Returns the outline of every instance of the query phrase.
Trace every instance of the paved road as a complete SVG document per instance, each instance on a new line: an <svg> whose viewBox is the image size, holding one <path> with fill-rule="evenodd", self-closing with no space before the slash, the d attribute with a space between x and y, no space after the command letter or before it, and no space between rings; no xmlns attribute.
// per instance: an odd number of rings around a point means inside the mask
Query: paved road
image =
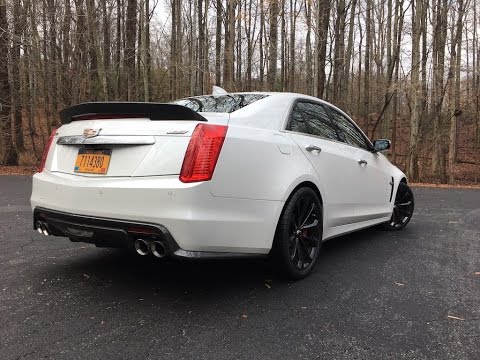
<svg viewBox="0 0 480 360"><path fill-rule="evenodd" d="M372 229L332 240L324 244L319 264L312 275L303 281L286 282L273 275L270 266L263 261L222 261L203 263L165 264L115 250L97 249L89 245L75 244L61 238L45 238L31 230L31 215L28 208L31 180L27 177L0 177L0 359L144 359L428 359L480 359L480 275L474 273L480 272L480 190L414 189L417 203L415 218L404 231L393 233Z"/></svg>

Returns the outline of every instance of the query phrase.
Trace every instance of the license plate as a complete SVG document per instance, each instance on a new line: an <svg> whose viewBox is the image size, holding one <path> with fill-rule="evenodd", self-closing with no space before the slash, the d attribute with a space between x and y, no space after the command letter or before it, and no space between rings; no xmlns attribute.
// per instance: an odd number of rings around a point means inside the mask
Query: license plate
<svg viewBox="0 0 480 360"><path fill-rule="evenodd" d="M107 172L111 156L112 150L83 149L79 149L74 168L74 172L81 173L106 174Z"/></svg>

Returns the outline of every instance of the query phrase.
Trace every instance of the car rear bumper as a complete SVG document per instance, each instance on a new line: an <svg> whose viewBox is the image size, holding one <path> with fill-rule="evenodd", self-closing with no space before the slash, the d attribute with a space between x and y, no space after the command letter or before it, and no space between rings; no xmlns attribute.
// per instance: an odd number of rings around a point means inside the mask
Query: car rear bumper
<svg viewBox="0 0 480 360"><path fill-rule="evenodd" d="M150 241L158 241L163 244L165 251L164 256L180 258L194 258L198 259L213 258L230 258L242 256L250 256L253 254L237 253L194 251L188 251L180 248L166 228L160 225L115 220L91 217L65 213L41 208L34 209L34 230L40 229L46 230L48 235L69 237L72 242L82 242L94 244L98 247L124 248L134 250L134 241L141 238Z"/></svg>
<svg viewBox="0 0 480 360"><path fill-rule="evenodd" d="M245 199L224 198L212 196L208 182L187 184L181 183L176 175L172 176L121 178L86 177L45 171L34 175L31 201L35 221L42 219L39 214L45 214L53 235L67 236L76 241L92 242L99 246L132 247L135 236L128 232L128 227L139 225L156 229L158 235L165 239L170 254L185 257L209 257L211 252L218 257L226 254L267 254L270 250L278 218L283 207L283 202ZM81 231L93 232L93 239L80 236ZM68 233L67 226L75 230Z"/></svg>

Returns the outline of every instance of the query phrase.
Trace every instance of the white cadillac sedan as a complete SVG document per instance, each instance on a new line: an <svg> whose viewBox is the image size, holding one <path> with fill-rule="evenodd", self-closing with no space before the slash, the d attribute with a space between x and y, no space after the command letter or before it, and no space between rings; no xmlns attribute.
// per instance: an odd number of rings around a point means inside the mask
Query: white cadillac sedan
<svg viewBox="0 0 480 360"><path fill-rule="evenodd" d="M280 269L291 278L303 278L314 268L323 240L379 224L390 230L402 229L411 218L415 201L404 174L380 153L391 146L388 140L370 141L354 122L337 107L313 97L292 93L228 93L221 91L210 95L191 97L168 103L85 103L65 109L60 114L63 125L52 132L38 172L34 175L31 202L34 215L34 228L41 234L68 237L71 241L92 243L100 247L128 247L142 255L152 254L157 257L207 258L269 254L275 258Z"/></svg>

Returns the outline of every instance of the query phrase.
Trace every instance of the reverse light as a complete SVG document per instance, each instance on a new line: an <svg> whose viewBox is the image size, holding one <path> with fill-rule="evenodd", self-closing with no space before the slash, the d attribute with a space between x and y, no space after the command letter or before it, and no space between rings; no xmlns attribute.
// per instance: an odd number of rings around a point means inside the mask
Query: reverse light
<svg viewBox="0 0 480 360"><path fill-rule="evenodd" d="M203 124L198 124L193 133L186 151L179 178L182 182L187 183L211 180L226 134L228 127L223 125Z"/></svg>
<svg viewBox="0 0 480 360"><path fill-rule="evenodd" d="M45 148L43 152L40 164L38 170L39 173L43 171L48 154L50 148L57 131L57 128L53 128L47 143L46 142Z"/></svg>

